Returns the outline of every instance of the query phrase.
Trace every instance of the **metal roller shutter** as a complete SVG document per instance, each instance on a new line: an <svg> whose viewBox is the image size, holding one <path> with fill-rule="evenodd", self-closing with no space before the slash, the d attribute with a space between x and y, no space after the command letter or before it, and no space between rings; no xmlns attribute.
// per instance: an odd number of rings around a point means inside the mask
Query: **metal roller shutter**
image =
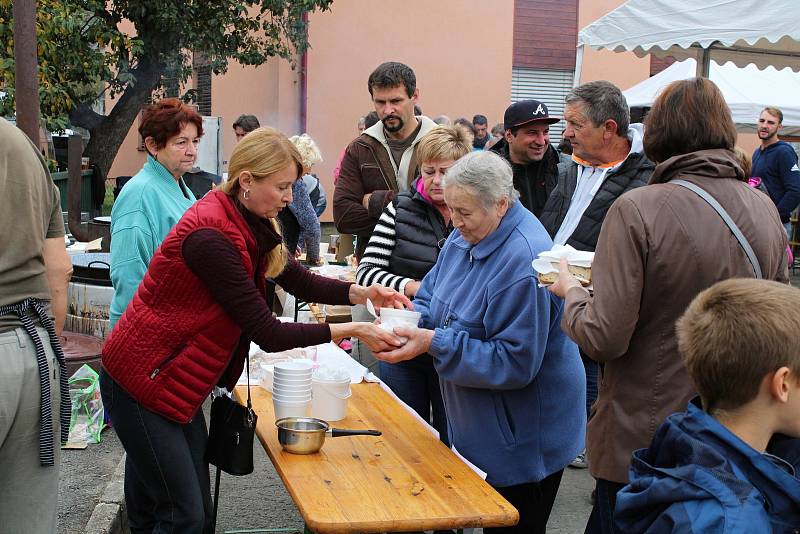
<svg viewBox="0 0 800 534"><path fill-rule="evenodd" d="M563 116L564 108L564 99L573 86L574 71L568 70L549 70L518 67L512 67L512 91L511 98L512 102L529 99L534 99L544 102L552 115ZM551 125L550 131L551 143L557 145L560 141L564 126L564 121Z"/></svg>

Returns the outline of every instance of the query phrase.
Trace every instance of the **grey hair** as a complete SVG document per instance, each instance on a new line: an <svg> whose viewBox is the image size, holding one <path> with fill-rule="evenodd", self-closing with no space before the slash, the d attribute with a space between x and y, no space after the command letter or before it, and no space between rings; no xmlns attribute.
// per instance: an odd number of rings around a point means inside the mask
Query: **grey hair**
<svg viewBox="0 0 800 534"><path fill-rule="evenodd" d="M565 103L569 105L577 103L585 103L585 114L594 126L599 126L609 119L614 120L617 125L617 135L626 138L630 122L630 110L626 100L620 89L615 85L607 81L601 80L585 83L571 90L565 98Z"/></svg>
<svg viewBox="0 0 800 534"><path fill-rule="evenodd" d="M502 157L491 151L473 151L458 159L447 171L443 180L443 187L460 187L469 191L480 200L483 207L487 210L504 198L508 199L509 205L513 205L519 198L519 194L513 186L513 172L509 163Z"/></svg>

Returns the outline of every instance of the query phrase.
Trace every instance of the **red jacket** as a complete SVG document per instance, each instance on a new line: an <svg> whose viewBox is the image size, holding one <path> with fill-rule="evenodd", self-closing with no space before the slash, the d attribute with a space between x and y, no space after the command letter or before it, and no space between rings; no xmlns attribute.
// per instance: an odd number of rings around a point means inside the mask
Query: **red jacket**
<svg viewBox="0 0 800 534"><path fill-rule="evenodd" d="M224 383L230 390L243 369L245 351L250 347L239 345L241 330L229 317L183 260L181 251L184 239L194 231L203 228L214 228L224 233L241 253L242 261L249 274L253 274L253 258L257 257L257 244L251 230L229 196L214 190L192 206L168 235L151 260L148 270L133 299L106 341L102 355L102 364L111 377L144 407L178 423L186 423L192 418L214 386L228 368ZM260 291L264 291L263 265L259 265L258 282Z"/></svg>

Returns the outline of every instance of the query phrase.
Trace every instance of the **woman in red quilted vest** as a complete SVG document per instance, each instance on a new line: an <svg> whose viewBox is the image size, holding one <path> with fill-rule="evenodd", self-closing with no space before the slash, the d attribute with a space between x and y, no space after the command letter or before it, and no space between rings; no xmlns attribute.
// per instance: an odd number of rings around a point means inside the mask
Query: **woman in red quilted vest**
<svg viewBox="0 0 800 534"><path fill-rule="evenodd" d="M411 306L406 296L378 285L369 288L315 275L298 264L285 249L275 216L292 201L292 185L302 174L302 159L296 148L277 130L263 127L247 135L235 148L230 160L228 181L192 206L169 233L153 257L146 274L135 295L108 338L102 353L103 370L100 377L102 399L126 452L125 495L131 532L209 532L211 509L209 470L203 459L208 430L200 407L216 384L231 390L242 372L251 340L267 351L279 351L355 336L376 352L402 344L395 336L370 323L318 324L281 323L273 317L265 296L265 277L273 278L277 284L304 301L334 304L364 304L369 297L377 306Z"/></svg>

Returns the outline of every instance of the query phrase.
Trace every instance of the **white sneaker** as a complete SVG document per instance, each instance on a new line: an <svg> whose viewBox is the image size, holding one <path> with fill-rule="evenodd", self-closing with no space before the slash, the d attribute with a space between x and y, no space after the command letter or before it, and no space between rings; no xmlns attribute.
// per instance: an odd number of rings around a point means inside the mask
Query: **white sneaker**
<svg viewBox="0 0 800 534"><path fill-rule="evenodd" d="M588 461L586 455L586 448L580 453L579 453L573 461L569 465L570 467L580 469L584 469L588 468Z"/></svg>

